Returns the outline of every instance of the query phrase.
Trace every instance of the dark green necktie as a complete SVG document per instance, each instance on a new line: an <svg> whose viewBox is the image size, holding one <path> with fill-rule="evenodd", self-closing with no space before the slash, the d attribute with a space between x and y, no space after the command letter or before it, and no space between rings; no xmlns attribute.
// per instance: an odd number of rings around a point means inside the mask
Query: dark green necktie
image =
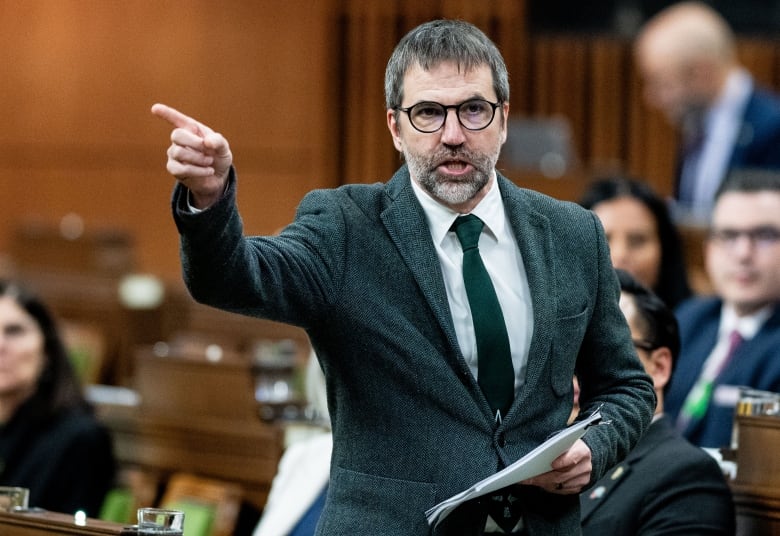
<svg viewBox="0 0 780 536"><path fill-rule="evenodd" d="M479 218L473 215L465 215L457 218L453 226L463 249L463 276L475 331L478 365L478 382L499 422L507 412L514 397L514 374L508 337L502 311L489 275L482 261L478 247L478 243L484 224Z"/></svg>

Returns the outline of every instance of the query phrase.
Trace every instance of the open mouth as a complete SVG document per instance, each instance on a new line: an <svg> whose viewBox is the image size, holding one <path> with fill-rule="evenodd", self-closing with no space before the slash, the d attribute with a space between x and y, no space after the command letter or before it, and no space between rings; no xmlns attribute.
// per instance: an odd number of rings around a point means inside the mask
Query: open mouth
<svg viewBox="0 0 780 536"><path fill-rule="evenodd" d="M460 175L464 174L468 172L472 169L472 165L466 161L460 160L449 160L440 163L437 167L442 172L452 175Z"/></svg>

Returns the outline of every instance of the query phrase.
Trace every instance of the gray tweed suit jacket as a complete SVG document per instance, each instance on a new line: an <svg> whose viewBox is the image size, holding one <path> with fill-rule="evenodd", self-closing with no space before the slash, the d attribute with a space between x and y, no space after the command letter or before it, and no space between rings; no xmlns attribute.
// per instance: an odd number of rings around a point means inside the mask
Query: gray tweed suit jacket
<svg viewBox="0 0 780 536"><path fill-rule="evenodd" d="M649 423L656 403L652 385L637 360L618 301L619 291L600 224L593 214L575 205L520 188L499 175L499 187L524 260L532 296L534 325L525 383L501 425L495 426L486 400L468 368L457 342L440 267L422 209L412 190L408 169L403 165L387 184L347 185L336 189L312 191L301 202L294 221L275 237L245 237L235 201L236 180L233 172L224 198L198 215L187 210L186 189L177 185L172 202L180 238L184 278L194 298L215 307L297 325L306 329L325 372L334 439L329 490L317 535L429 535L425 510L521 457L565 425L572 405L572 374L579 374L583 412L599 407L611 424L591 428L583 438L593 452L593 482L628 453ZM579 501L577 495L553 495L526 485L520 490L524 519L531 535L579 534ZM434 532L438 535L481 534L486 514L476 500L461 506Z"/></svg>

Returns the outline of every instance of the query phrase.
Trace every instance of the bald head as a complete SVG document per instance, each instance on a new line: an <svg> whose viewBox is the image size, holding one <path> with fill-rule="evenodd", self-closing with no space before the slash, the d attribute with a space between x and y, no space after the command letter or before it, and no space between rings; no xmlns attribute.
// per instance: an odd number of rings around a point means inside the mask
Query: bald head
<svg viewBox="0 0 780 536"><path fill-rule="evenodd" d="M635 44L635 52L638 65L645 82L645 97L650 105L663 111L673 123L679 123L684 115L692 109L706 108L717 98L730 71L737 67L734 35L728 24L715 10L700 2L682 2L671 6L657 14L642 28Z"/></svg>
<svg viewBox="0 0 780 536"><path fill-rule="evenodd" d="M637 53L666 53L669 58L676 57L692 61L702 58L706 58L714 62L730 63L735 61L735 47L733 31L719 13L707 5L699 2L682 2L671 6L659 13L644 26L637 41Z"/></svg>

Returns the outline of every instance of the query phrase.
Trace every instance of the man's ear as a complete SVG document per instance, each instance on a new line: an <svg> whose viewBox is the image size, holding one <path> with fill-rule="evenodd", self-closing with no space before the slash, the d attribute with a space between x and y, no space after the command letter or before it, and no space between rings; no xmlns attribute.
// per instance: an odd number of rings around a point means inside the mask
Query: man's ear
<svg viewBox="0 0 780 536"><path fill-rule="evenodd" d="M394 146L399 152L403 152L401 140L400 135L399 125L397 121L397 112L392 109L387 109L387 125L392 137Z"/></svg>
<svg viewBox="0 0 780 536"><path fill-rule="evenodd" d="M670 350L666 347L659 347L652 351L650 355L648 370L648 374L652 377L656 390L662 390L670 382L672 371L672 358Z"/></svg>
<svg viewBox="0 0 780 536"><path fill-rule="evenodd" d="M508 128L509 114L509 102L505 102L498 111L501 115L501 123L502 127L501 138L501 146L505 143L507 139Z"/></svg>

